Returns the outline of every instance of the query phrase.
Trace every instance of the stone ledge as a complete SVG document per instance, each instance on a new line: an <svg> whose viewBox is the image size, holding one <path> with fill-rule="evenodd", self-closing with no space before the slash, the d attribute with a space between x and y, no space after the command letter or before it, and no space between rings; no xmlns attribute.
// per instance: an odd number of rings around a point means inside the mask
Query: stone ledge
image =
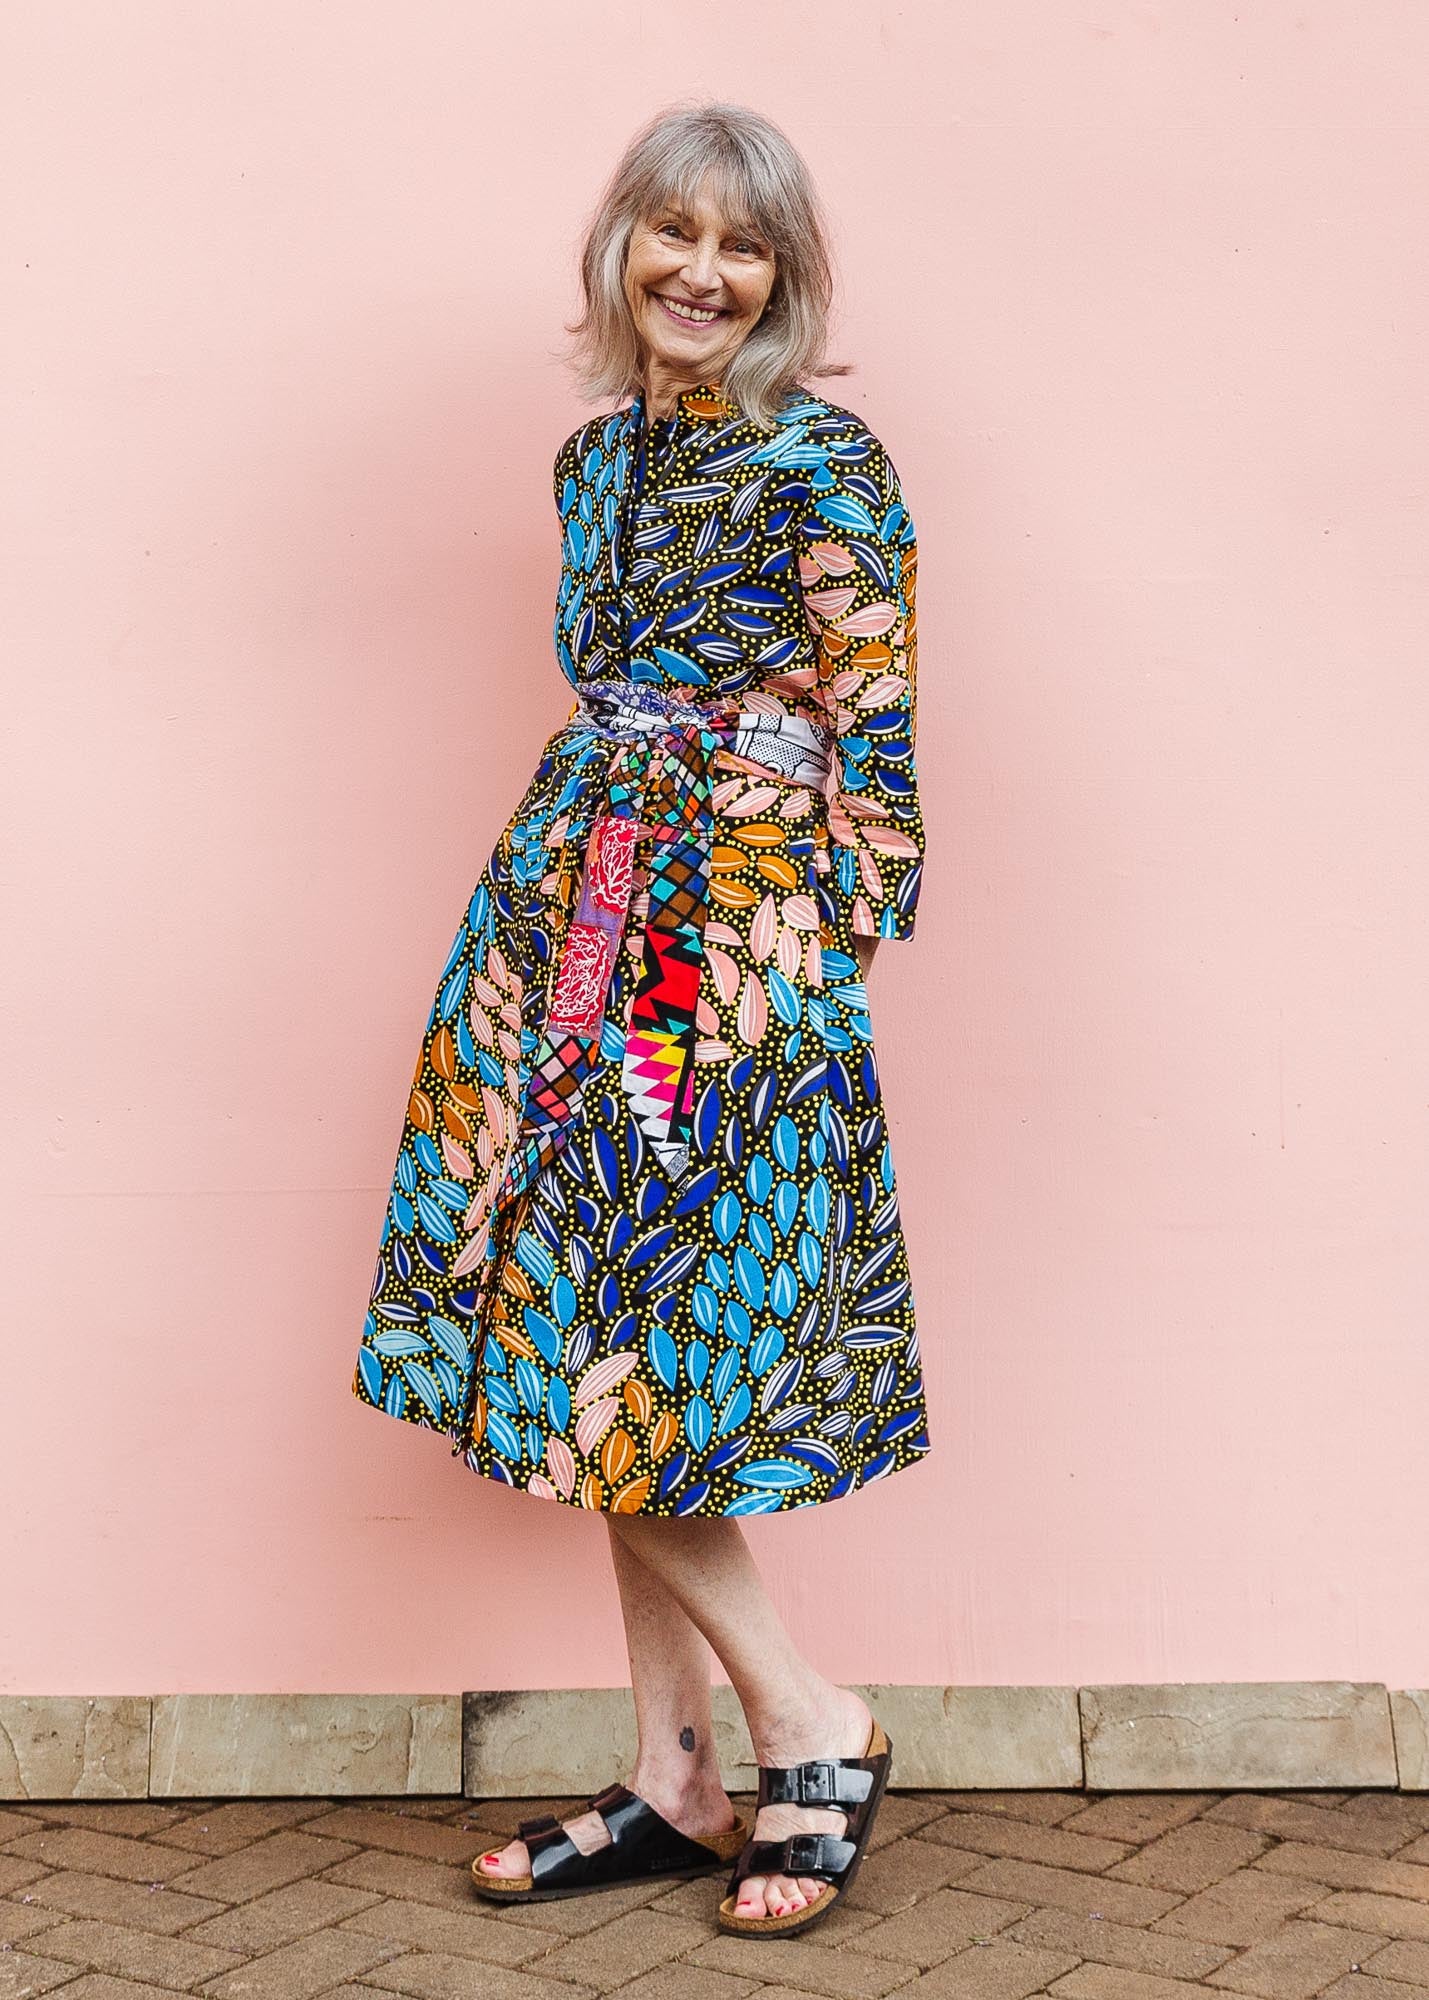
<svg viewBox="0 0 1429 2000"><path fill-rule="evenodd" d="M1079 1690L1088 1787L1093 1790L1392 1787L1399 1784L1388 1690L1381 1684L1338 1682L1092 1686Z"/></svg>
<svg viewBox="0 0 1429 2000"><path fill-rule="evenodd" d="M982 1688L856 1684L896 1744L899 1786L944 1789L1078 1788L1083 1784L1076 1689L999 1687ZM629 1767L637 1747L633 1703L628 1688L473 1692L464 1696L463 1769L466 1796L541 1796L596 1790L611 1781L612 1770ZM712 1689L717 1744L723 1781L732 1790L754 1790L758 1774L743 1713L728 1683Z"/></svg>
<svg viewBox="0 0 1429 2000"><path fill-rule="evenodd" d="M624 1687L407 1695L199 1694L105 1697L0 1696L0 1799L25 1800L423 1795L532 1797L576 1795L602 1787L629 1766L635 1747L633 1703ZM1268 1682L1067 1687L954 1687L857 1684L896 1744L895 1788L1090 1791L1382 1788L1429 1792L1429 1689L1390 1690L1373 1682ZM757 1779L749 1739L733 1690L723 1682L712 1690L721 1769L731 1790L752 1790Z"/></svg>

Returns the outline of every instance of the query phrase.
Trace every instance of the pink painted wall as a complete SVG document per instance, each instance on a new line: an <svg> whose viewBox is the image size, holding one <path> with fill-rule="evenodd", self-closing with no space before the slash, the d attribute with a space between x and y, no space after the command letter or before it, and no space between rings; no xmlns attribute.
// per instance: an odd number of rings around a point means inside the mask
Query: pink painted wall
<svg viewBox="0 0 1429 2000"><path fill-rule="evenodd" d="M687 91L745 98L779 118L812 159L838 228L846 383L896 456L920 530L920 727L931 858L916 942L883 946L872 982L932 1389L931 1458L885 1488L747 1530L797 1633L839 1678L968 1683L1429 1676L1426 928L1426 286L1422 250L1429 17L1415 4L861 4L687 6L490 6L46 2L5 25L6 816L3 1692L434 1689L621 1682L625 1669L601 1523L501 1491L348 1393L411 1062L457 915L566 697L550 651L553 449L585 414L557 360L580 224L623 140L653 107Z"/></svg>

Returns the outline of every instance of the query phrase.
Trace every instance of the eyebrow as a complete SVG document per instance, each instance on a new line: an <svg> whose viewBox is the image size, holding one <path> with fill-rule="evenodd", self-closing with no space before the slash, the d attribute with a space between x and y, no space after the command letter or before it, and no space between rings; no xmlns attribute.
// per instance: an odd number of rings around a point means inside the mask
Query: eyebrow
<svg viewBox="0 0 1429 2000"><path fill-rule="evenodd" d="M690 223L694 219L677 203L672 201L664 205L658 212L658 220L673 218L685 223ZM729 233L739 236L747 236L762 242L767 241L765 233L755 225L746 223L732 223L729 227Z"/></svg>

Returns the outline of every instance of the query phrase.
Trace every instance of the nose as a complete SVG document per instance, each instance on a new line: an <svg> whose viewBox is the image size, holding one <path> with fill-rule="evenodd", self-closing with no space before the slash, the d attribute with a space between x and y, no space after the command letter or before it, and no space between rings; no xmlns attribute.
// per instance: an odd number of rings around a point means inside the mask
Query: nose
<svg viewBox="0 0 1429 2000"><path fill-rule="evenodd" d="M682 270L682 279L692 295L710 293L720 289L720 283L715 250L711 247L692 250Z"/></svg>

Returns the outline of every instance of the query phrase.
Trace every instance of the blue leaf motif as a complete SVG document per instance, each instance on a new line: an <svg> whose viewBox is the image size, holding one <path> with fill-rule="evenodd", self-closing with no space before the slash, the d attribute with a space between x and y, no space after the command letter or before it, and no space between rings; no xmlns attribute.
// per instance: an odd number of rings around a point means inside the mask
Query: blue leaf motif
<svg viewBox="0 0 1429 2000"><path fill-rule="evenodd" d="M544 1360L552 1367L556 1365L561 1352L562 1344L560 1332L551 1320L528 1305L523 1310L523 1322L526 1331Z"/></svg>
<svg viewBox="0 0 1429 2000"><path fill-rule="evenodd" d="M689 1452L682 1449L673 1456L661 1470L657 1486L657 1496L663 1500L680 1485L687 1476L693 1461Z"/></svg>
<svg viewBox="0 0 1429 2000"><path fill-rule="evenodd" d="M736 1299L729 1299L726 1303L723 1316L725 1336L741 1348L747 1345L751 1337L752 1329L748 1310Z"/></svg>
<svg viewBox="0 0 1429 2000"><path fill-rule="evenodd" d="M734 1279L737 1290L751 1308L756 1311L763 1310L766 1294L766 1280L764 1271L757 1257L748 1249L741 1247L734 1254Z"/></svg>
<svg viewBox="0 0 1429 2000"><path fill-rule="evenodd" d="M596 1174L605 1193L612 1202L616 1199L619 1182L619 1161L614 1143L601 1128L596 1127L593 1132L594 1159Z"/></svg>
<svg viewBox="0 0 1429 2000"><path fill-rule="evenodd" d="M787 1318L797 1305L799 1296L799 1286L793 1270L787 1261L780 1261L775 1269L770 1290L770 1309L780 1318ZM815 1278L810 1280L811 1284L818 1283Z"/></svg>
<svg viewBox="0 0 1429 2000"><path fill-rule="evenodd" d="M739 1348L731 1347L723 1350L716 1366L711 1389L713 1400L718 1403L724 1399L740 1372L742 1356Z"/></svg>
<svg viewBox="0 0 1429 2000"><path fill-rule="evenodd" d="M428 1314L427 1322L428 1336L433 1346L446 1356L458 1368L464 1370L469 1366L471 1356L469 1343L463 1330L452 1321L440 1314Z"/></svg>
<svg viewBox="0 0 1429 2000"><path fill-rule="evenodd" d="M532 1415L540 1412L544 1399L544 1381L540 1372L527 1356L518 1356L515 1360L515 1378L521 1402Z"/></svg>
<svg viewBox="0 0 1429 2000"><path fill-rule="evenodd" d="M440 1242L453 1243L457 1240L457 1231L448 1213L424 1191L417 1195L416 1207L423 1226L431 1236Z"/></svg>
<svg viewBox="0 0 1429 2000"><path fill-rule="evenodd" d="M817 1288L821 1279L823 1263L823 1252L819 1239L810 1232L806 1231L800 1234L797 1251L800 1270L810 1288Z"/></svg>
<svg viewBox="0 0 1429 2000"><path fill-rule="evenodd" d="M717 1237L722 1244L728 1245L739 1232L743 1215L741 1204L733 1191L729 1189L716 1203L713 1213L713 1224Z"/></svg>
<svg viewBox="0 0 1429 2000"><path fill-rule="evenodd" d="M760 1410L767 1414L778 1409L792 1393L802 1374L804 1363L802 1354L794 1354L777 1367L765 1382L760 1399Z"/></svg>
<svg viewBox="0 0 1429 2000"><path fill-rule="evenodd" d="M738 1469L734 1476L741 1484L783 1490L797 1489L811 1483L813 1475L808 1467L785 1459L767 1459L754 1461Z"/></svg>
<svg viewBox="0 0 1429 2000"><path fill-rule="evenodd" d="M724 1440L714 1448L705 1460L704 1469L706 1475L712 1477L715 1473L736 1462L748 1453L752 1441L746 1434Z"/></svg>
<svg viewBox="0 0 1429 2000"><path fill-rule="evenodd" d="M679 1355L674 1341L667 1329L657 1325L650 1333L647 1340L647 1348L652 1364L661 1383L668 1389L674 1390L678 1378L679 1364Z"/></svg>
<svg viewBox="0 0 1429 2000"><path fill-rule="evenodd" d="M440 1420L442 1411L442 1398L440 1388L430 1370L418 1362L410 1361L402 1363L402 1371L407 1381L433 1416Z"/></svg>
<svg viewBox="0 0 1429 2000"><path fill-rule="evenodd" d="M385 1358L398 1358L428 1352L428 1343L415 1332L399 1330L379 1332L370 1343L373 1350Z"/></svg>
<svg viewBox="0 0 1429 2000"><path fill-rule="evenodd" d="M721 1408L718 1425L719 1435L723 1436L736 1429L749 1416L752 1405L752 1397L748 1384L740 1382L735 1387Z"/></svg>
<svg viewBox="0 0 1429 2000"><path fill-rule="evenodd" d="M778 1163L788 1172L792 1172L798 1164L800 1149L799 1129L785 1112L776 1120L773 1137L773 1148Z"/></svg>
<svg viewBox="0 0 1429 2000"><path fill-rule="evenodd" d="M749 1368L756 1377L761 1376L777 1361L784 1348L785 1340L782 1331L773 1325L763 1330L751 1346L749 1353Z"/></svg>
<svg viewBox="0 0 1429 2000"><path fill-rule="evenodd" d="M837 1452L828 1445L816 1439L798 1437L787 1440L785 1451L793 1457L803 1460L818 1470L832 1474L837 1472L840 1463Z"/></svg>
<svg viewBox="0 0 1429 2000"><path fill-rule="evenodd" d="M520 1435L508 1418L491 1405L487 1413L487 1428L495 1449L505 1456L519 1461L522 1456L522 1443Z"/></svg>
<svg viewBox="0 0 1429 2000"><path fill-rule="evenodd" d="M877 540L879 535L878 524L869 508L847 491L833 491L824 494L815 502L816 510L836 527L856 530Z"/></svg>
<svg viewBox="0 0 1429 2000"><path fill-rule="evenodd" d="M800 1203L800 1195L797 1183L787 1177L780 1181L776 1191L773 1208L775 1220L782 1233L787 1236L793 1227L798 1215Z"/></svg>
<svg viewBox="0 0 1429 2000"><path fill-rule="evenodd" d="M764 973L764 979L770 1002L778 1018L791 1027L798 1025L802 1017L802 1003L800 995L787 978L773 966L767 966Z"/></svg>

